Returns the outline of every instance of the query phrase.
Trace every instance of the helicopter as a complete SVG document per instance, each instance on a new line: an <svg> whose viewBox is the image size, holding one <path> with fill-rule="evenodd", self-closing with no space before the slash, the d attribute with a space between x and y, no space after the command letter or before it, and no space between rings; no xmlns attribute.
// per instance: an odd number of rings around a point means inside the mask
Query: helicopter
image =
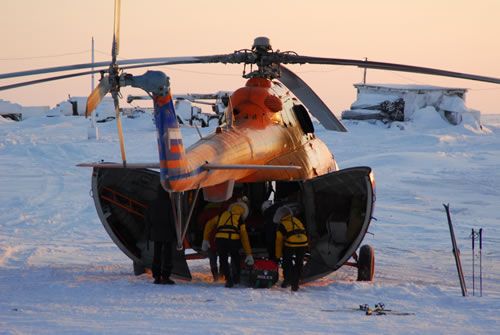
<svg viewBox="0 0 500 335"><path fill-rule="evenodd" d="M251 48L218 55L179 57L166 57L119 60L120 0L115 2L114 30L111 62L80 64L0 74L2 79L68 71L72 73L0 86L2 90L101 72L101 81L87 100L86 116L90 115L109 92L113 96L122 162L118 163L105 162L83 163L77 166L92 168L92 193L97 211L105 229L115 243L133 262L134 273L139 275L152 266L152 256L145 232L145 214L155 200L159 185L168 192L173 212L177 243L172 274L187 280L192 279L187 260L204 257L201 251L203 227L199 222L209 204L225 203L244 196L250 200L250 214L247 222L253 254L266 257L261 204L272 198L275 202L295 201L302 209L300 213L310 240L310 248L301 279L304 283L326 276L347 264L358 268L358 281L372 281L374 276L374 249L368 245L361 245L372 219L376 197L374 173L370 167L363 166L340 169L328 147L316 136L310 113L328 130L343 132L348 131L323 101L288 65L302 64L340 65L383 70L409 72L467 79L500 84L500 79L482 76L416 66L361 60L304 56L292 51L274 51L268 37L257 37ZM142 75L134 75L124 71L135 68L182 64L243 64L246 83L229 96L225 110L225 121L212 132L185 149L174 106L169 76L160 71L148 71ZM142 89L153 101L160 161L151 163L129 163L126 159L119 105L120 89L126 86Z"/></svg>

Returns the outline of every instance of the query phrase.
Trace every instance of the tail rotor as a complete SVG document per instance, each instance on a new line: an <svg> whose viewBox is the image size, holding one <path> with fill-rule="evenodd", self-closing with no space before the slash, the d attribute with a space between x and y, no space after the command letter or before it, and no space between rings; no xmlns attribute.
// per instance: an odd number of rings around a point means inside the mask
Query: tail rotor
<svg viewBox="0 0 500 335"><path fill-rule="evenodd" d="M87 100L86 112L85 113L86 117L90 116L101 102L107 93L111 93L114 104L120 147L123 166L126 167L126 158L123 133L122 124L120 116L119 95L120 97L120 70L117 64L117 58L119 53L120 29L120 12L121 0L115 0L114 21L114 29L112 47L111 52L112 56L112 60L108 70L108 74L104 75L101 79L98 85L90 95Z"/></svg>

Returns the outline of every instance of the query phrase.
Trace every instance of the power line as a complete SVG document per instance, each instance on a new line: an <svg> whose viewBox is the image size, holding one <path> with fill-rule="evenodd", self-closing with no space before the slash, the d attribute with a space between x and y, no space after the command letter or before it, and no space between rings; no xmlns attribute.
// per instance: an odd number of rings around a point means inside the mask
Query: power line
<svg viewBox="0 0 500 335"><path fill-rule="evenodd" d="M21 60L40 59L43 58L51 58L67 56L73 55L82 54L86 53L90 51L88 48L87 50L76 52L59 54L47 55L38 56L24 57L3 58L0 58L0 61L4 61Z"/></svg>
<svg viewBox="0 0 500 335"><path fill-rule="evenodd" d="M391 74L406 80L412 82L416 84L425 85L427 85L424 83L409 77L407 77L395 72L387 71Z"/></svg>
<svg viewBox="0 0 500 335"><path fill-rule="evenodd" d="M471 88L468 90L473 91L487 91L496 90L500 90L500 87L491 87L487 88Z"/></svg>

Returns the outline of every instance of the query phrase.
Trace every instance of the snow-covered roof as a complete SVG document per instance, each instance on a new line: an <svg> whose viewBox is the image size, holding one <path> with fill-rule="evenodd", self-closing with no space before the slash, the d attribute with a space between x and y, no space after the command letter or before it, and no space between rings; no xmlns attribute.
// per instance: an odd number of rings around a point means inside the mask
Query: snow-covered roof
<svg viewBox="0 0 500 335"><path fill-rule="evenodd" d="M12 102L6 100L0 99L0 114L20 113L21 113L22 107L22 106L16 103L12 103Z"/></svg>

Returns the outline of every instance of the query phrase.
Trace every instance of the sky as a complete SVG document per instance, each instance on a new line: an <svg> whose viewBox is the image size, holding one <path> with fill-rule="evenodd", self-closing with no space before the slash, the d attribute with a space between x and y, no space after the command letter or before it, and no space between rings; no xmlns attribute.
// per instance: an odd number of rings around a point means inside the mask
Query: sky
<svg viewBox="0 0 500 335"><path fill-rule="evenodd" d="M268 36L275 50L292 50L302 55L341 58L364 59L430 67L489 76L500 78L500 39L500 1L441 0L399 1L395 0L321 1L276 0L272 1L191 0L175 1L146 0L142 1L122 0L121 14L120 59L219 54L250 47L256 36ZM96 61L110 60L113 25L113 0L92 0L80 1L58 0L33 1L29 0L3 0L0 15L0 73L36 68L90 62L91 37L95 37ZM352 67L305 65L296 65L291 68L310 85L335 113L348 109L357 94L352 84L362 81L363 70ZM234 90L243 85L242 65L181 65L160 68L171 77L172 93L206 93L221 90ZM367 83L431 84L441 86L470 88L466 104L485 113L500 113L500 86L486 83L405 73L368 70ZM90 93L90 76L0 92L0 98L25 105L54 105L71 95L84 96ZM124 88L123 95L139 92ZM141 74L144 70L139 69L131 73Z"/></svg>

